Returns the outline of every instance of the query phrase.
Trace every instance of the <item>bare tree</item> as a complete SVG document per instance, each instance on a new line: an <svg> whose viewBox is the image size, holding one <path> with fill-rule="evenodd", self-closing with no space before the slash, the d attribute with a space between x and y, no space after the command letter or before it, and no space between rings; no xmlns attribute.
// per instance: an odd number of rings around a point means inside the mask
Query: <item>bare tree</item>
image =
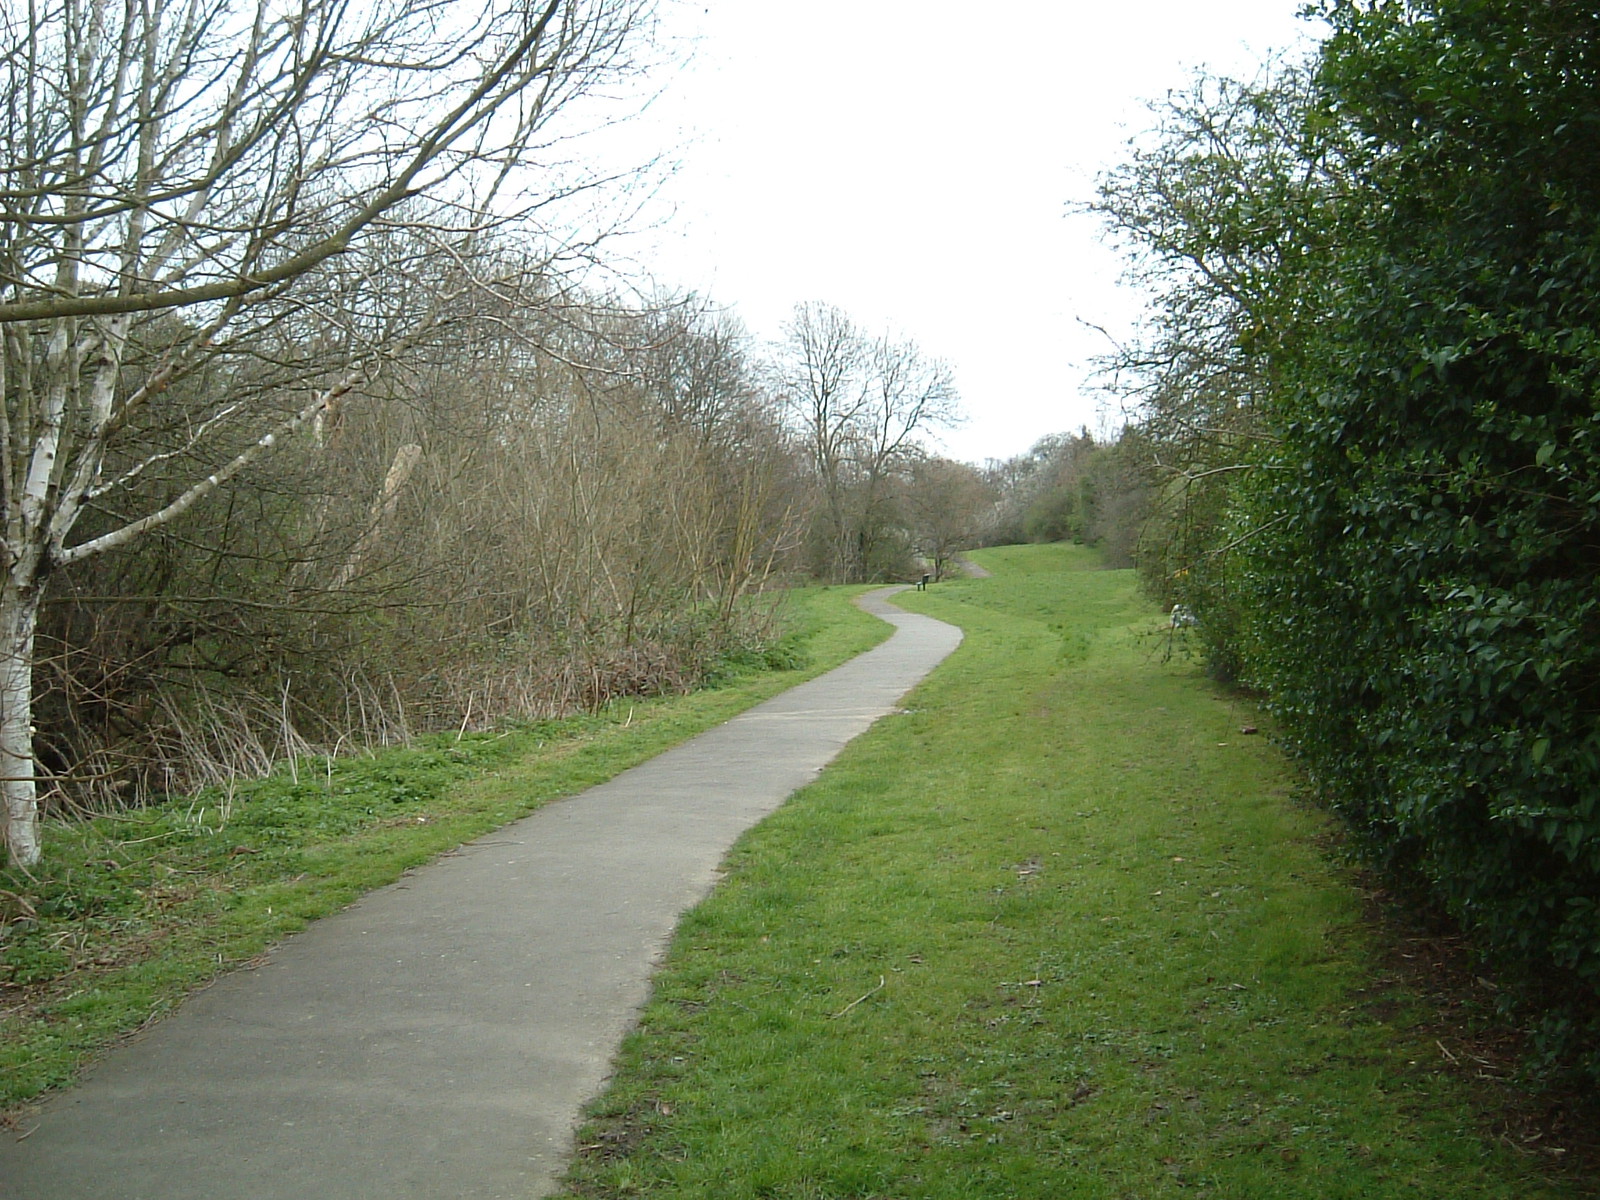
<svg viewBox="0 0 1600 1200"><path fill-rule="evenodd" d="M869 401L864 337L845 313L833 306L814 302L797 305L785 328L777 384L790 420L807 449L825 508L830 545L828 553L830 573L841 579L850 577L850 522L847 507L850 456L858 422Z"/></svg>
<svg viewBox="0 0 1600 1200"><path fill-rule="evenodd" d="M449 295L412 295L400 307L347 302L387 269L385 236L403 224L446 253L493 221L533 212L586 181L531 173L569 125L557 120L575 98L627 65L624 51L643 16L637 0L493 0L472 7L429 0L222 0L46 0L0 14L0 392L0 511L4 578L0 582L0 759L7 852L16 864L38 860L37 777L31 733L35 633L41 590L50 573L129 542L189 510L298 430L318 422L388 353L412 340L453 303ZM179 384L204 374L204 404L186 406L176 439L154 450L132 437ZM195 464L190 474L135 513L118 502L148 470L175 462ZM97 533L74 536L89 512Z"/></svg>
<svg viewBox="0 0 1600 1200"><path fill-rule="evenodd" d="M893 498L890 485L897 468L921 454L918 437L952 425L959 419L958 402L951 369L944 362L927 357L914 343L884 337L872 343L868 356L871 370L868 402L858 417L855 439L859 484L854 553L858 571L865 577L880 560L879 545L895 524L895 514L887 509Z"/></svg>
<svg viewBox="0 0 1600 1200"><path fill-rule="evenodd" d="M964 551L980 545L986 533L995 526L997 491L977 468L936 456L915 460L909 467L904 503L918 553L931 568L935 579L941 579L954 559Z"/></svg>
<svg viewBox="0 0 1600 1200"><path fill-rule="evenodd" d="M824 303L798 305L785 330L777 381L791 421L808 448L826 511L829 573L845 581L867 578L878 563L877 549L896 522L888 507L892 494L890 483L897 466L918 448L918 439L958 420L958 399L949 367L908 341L868 337L840 310Z"/></svg>

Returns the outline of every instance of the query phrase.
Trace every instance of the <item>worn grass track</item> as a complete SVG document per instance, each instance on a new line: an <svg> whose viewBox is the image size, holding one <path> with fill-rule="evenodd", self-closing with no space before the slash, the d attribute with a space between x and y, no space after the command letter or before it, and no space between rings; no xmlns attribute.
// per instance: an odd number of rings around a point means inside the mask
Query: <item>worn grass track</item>
<svg viewBox="0 0 1600 1200"><path fill-rule="evenodd" d="M1378 968L1356 886L1327 858L1325 821L1293 800L1292 778L1248 705L1210 687L1190 663L1165 660L1160 618L1138 600L1128 573L1100 571L1088 551L1036 546L978 555L996 578L943 584L903 603L962 625L967 641L911 698L735 849L719 891L685 920L614 1082L581 1131L568 1194L581 1197L828 1198L1150 1198L1563 1197L1593 1194L1552 1155L1519 1152L1492 1137L1458 1072L1445 1071L1421 1002Z"/></svg>

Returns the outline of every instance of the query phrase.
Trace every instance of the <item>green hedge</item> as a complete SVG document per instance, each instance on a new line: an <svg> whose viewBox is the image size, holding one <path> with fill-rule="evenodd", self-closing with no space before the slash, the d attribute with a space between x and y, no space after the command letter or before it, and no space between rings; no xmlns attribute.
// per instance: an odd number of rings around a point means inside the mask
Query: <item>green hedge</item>
<svg viewBox="0 0 1600 1200"><path fill-rule="evenodd" d="M1245 496L1250 521L1270 530L1254 542L1244 581L1254 619L1253 662L1314 781L1385 860L1415 874L1549 1012L1544 1028L1553 1052L1583 1034L1599 1079L1595 1015L1600 988L1600 449L1600 13L1586 6L1445 0L1424 4L1332 4L1305 154L1318 154L1318 126L1340 129L1349 183L1326 207L1311 310L1299 327L1272 415L1279 440Z"/></svg>

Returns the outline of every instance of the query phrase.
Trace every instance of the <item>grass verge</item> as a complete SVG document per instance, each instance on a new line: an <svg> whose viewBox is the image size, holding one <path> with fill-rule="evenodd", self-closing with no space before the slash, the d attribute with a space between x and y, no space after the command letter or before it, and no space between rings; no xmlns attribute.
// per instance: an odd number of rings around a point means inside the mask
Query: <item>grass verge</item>
<svg viewBox="0 0 1600 1200"><path fill-rule="evenodd" d="M786 669L730 668L714 686L688 695L618 703L603 712L485 735L443 736L371 756L301 760L265 779L116 817L47 826L45 862L33 872L0 871L0 1120L14 1120L18 1104L74 1079L84 1064L116 1039L161 1016L193 990L314 920L442 853L556 799L593 785L793 685L837 665L886 637L891 628L848 603L862 589L814 588L789 593L785 617L791 631L769 661L787 663Z"/></svg>
<svg viewBox="0 0 1600 1200"><path fill-rule="evenodd" d="M565 1195L590 1198L1123 1198L1569 1197L1593 1193L1556 1155L1492 1138L1417 992L1386 973L1355 882L1328 859L1326 821L1294 801L1290 775L1250 707L1208 685L1192 665L1167 660L1160 620L1137 599L1130 573L1098 571L1092 554L1066 547L1025 547L975 556L996 578L951 582L903 603L962 625L967 640L896 716L853 743L819 780L739 842L718 891L685 919L609 1092L592 1106Z"/></svg>

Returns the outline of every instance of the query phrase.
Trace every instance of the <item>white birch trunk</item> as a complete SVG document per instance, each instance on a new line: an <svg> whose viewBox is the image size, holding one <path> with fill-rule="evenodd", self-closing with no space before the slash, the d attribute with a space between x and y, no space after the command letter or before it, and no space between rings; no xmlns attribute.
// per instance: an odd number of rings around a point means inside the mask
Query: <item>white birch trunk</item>
<svg viewBox="0 0 1600 1200"><path fill-rule="evenodd" d="M32 674L40 589L36 579L19 584L13 574L0 589L0 781L0 794L4 801L4 840L10 864L31 868L41 857L38 815L38 800L32 726Z"/></svg>
<svg viewBox="0 0 1600 1200"><path fill-rule="evenodd" d="M340 570L333 585L337 591L349 585L376 544L385 527L392 519L400 501L401 493L422 456L422 446L412 443L400 446L388 471L379 494L372 503L367 526L361 534Z"/></svg>

